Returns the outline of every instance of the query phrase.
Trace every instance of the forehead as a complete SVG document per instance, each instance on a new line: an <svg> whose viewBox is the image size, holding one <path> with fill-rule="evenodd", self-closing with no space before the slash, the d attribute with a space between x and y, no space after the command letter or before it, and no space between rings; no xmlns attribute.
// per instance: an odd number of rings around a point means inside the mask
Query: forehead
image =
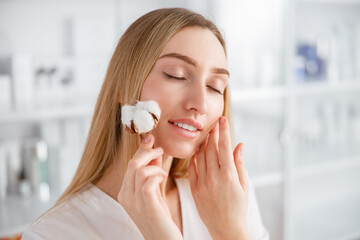
<svg viewBox="0 0 360 240"><path fill-rule="evenodd" d="M206 28L194 27L187 27L182 29L171 37L161 52L160 56L170 53L178 53L190 57L194 59L201 65L212 67L218 67L227 68L227 62L224 50L220 42L214 34L210 30Z"/></svg>

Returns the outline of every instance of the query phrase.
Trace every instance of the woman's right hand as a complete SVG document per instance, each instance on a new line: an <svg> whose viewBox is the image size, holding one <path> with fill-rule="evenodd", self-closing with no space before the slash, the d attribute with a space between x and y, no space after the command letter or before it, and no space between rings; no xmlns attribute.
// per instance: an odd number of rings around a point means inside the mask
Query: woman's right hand
<svg viewBox="0 0 360 240"><path fill-rule="evenodd" d="M140 147L129 162L117 199L138 227L145 239L182 239L181 233L172 219L169 208L161 194L159 184L169 175L162 168L162 160L163 150L159 148L152 149L154 142L154 137L149 133L142 142Z"/></svg>

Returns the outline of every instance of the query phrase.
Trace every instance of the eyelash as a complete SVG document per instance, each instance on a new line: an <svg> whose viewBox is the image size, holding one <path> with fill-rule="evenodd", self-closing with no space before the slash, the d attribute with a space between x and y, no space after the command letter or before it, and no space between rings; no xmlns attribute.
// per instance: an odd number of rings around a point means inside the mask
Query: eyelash
<svg viewBox="0 0 360 240"><path fill-rule="evenodd" d="M183 77L179 77L173 76L164 72L163 72L166 77L170 79L184 80L187 79ZM209 88L218 93L221 95L222 95L224 94L220 91L210 86L208 86Z"/></svg>
<svg viewBox="0 0 360 240"><path fill-rule="evenodd" d="M176 79L181 80L185 80L185 78L183 77L178 77L170 75L164 72L163 72L166 77L170 79Z"/></svg>

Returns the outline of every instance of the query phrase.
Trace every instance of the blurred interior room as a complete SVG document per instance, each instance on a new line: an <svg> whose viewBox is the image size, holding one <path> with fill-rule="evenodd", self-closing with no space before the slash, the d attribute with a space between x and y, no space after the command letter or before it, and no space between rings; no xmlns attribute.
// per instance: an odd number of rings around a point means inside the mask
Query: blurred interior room
<svg viewBox="0 0 360 240"><path fill-rule="evenodd" d="M236 142L244 142L245 163L255 190L263 221L272 239L281 240L335 240L360 239L360 0L169 0L74 0L70 1L50 0L0 0L0 239L18 239L31 222L53 204L72 179L83 150L97 97L112 53L119 39L130 23L148 11L165 7L185 7L200 13L216 23L224 35L227 45L233 115Z"/></svg>

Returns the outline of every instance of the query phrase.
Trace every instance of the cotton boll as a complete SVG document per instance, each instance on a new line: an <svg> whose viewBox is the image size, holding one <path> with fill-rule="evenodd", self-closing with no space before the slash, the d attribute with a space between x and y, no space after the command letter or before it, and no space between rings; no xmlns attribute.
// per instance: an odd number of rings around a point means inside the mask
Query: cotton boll
<svg viewBox="0 0 360 240"><path fill-rule="evenodd" d="M139 133L145 133L151 131L154 125L154 120L150 113L145 110L136 110L133 117L134 125L135 123L137 130L138 128Z"/></svg>
<svg viewBox="0 0 360 240"><path fill-rule="evenodd" d="M145 107L146 102L138 101L137 102L135 106L136 109L139 110L144 110L145 109L144 105Z"/></svg>
<svg viewBox="0 0 360 240"><path fill-rule="evenodd" d="M133 119L134 115L135 108L132 106L128 105L124 105L121 110L121 120L123 124L129 127L131 126L131 120Z"/></svg>
<svg viewBox="0 0 360 240"><path fill-rule="evenodd" d="M139 101L133 106L127 105L123 106L121 114L122 114L122 120L123 124L127 126L127 130L133 133L137 133L139 134L148 132L154 129L157 125L159 120L160 120L161 110L157 102L152 100L148 101ZM132 128L132 123L134 125Z"/></svg>
<svg viewBox="0 0 360 240"><path fill-rule="evenodd" d="M145 102L144 107L145 110L151 113L152 113L159 119L161 114L161 110L157 102L155 101L151 100L147 102Z"/></svg>

